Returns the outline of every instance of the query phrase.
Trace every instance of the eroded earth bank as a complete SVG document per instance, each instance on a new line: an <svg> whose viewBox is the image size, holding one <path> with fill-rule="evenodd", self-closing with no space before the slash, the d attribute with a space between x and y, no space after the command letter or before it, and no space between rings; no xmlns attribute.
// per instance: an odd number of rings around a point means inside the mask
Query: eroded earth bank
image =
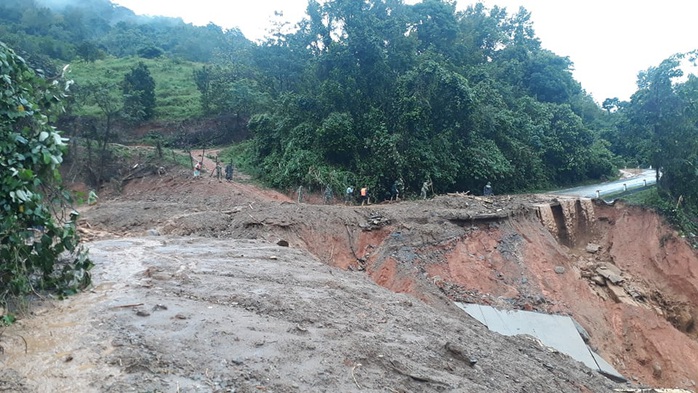
<svg viewBox="0 0 698 393"><path fill-rule="evenodd" d="M103 190L99 204L81 209L81 226L95 264L92 289L63 301L44 300L0 336L0 391L181 392L478 392L606 392L623 387L567 356L545 347L530 336L505 337L492 332L455 306L453 301L570 315L588 332L589 344L634 385L695 389L698 378L698 286L696 253L655 214L638 208L538 195L497 196L487 199L461 195L444 195L428 200L359 206L299 204L284 195L242 182L193 181L185 171L133 180L118 194Z"/></svg>

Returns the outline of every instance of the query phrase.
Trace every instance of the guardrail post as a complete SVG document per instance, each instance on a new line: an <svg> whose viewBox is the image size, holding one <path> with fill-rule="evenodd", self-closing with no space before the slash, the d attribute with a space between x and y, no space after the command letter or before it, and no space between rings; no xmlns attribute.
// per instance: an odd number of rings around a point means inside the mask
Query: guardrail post
<svg viewBox="0 0 698 393"><path fill-rule="evenodd" d="M627 184L625 183L623 183L624 188L624 192L627 191Z"/></svg>
<svg viewBox="0 0 698 393"><path fill-rule="evenodd" d="M643 178L644 186L647 186L647 181L648 180L644 179Z"/></svg>
<svg viewBox="0 0 698 393"><path fill-rule="evenodd" d="M599 198L600 198L600 190L596 190L596 197Z"/></svg>

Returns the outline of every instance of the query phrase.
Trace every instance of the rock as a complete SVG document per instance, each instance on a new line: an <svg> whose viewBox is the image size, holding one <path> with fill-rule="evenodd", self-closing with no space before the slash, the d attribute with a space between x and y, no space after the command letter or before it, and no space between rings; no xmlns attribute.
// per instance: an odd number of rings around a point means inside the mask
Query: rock
<svg viewBox="0 0 698 393"><path fill-rule="evenodd" d="M289 245L288 241L282 239L275 243L279 246L285 247L289 247Z"/></svg>
<svg viewBox="0 0 698 393"><path fill-rule="evenodd" d="M595 275L591 277L592 282L600 286L604 286L606 285L606 281L604 277L599 275Z"/></svg>
<svg viewBox="0 0 698 393"><path fill-rule="evenodd" d="M556 266L554 269L555 273L560 274L564 274L566 270L565 267L561 266Z"/></svg>
<svg viewBox="0 0 698 393"><path fill-rule="evenodd" d="M657 379L661 378L662 374L662 370L661 366L657 363L656 362L652 364L653 376Z"/></svg>
<svg viewBox="0 0 698 393"><path fill-rule="evenodd" d="M474 367L477 362L477 359L469 356L467 354L464 347L458 344L450 342L447 342L444 347L454 358L467 362L469 366Z"/></svg>
<svg viewBox="0 0 698 393"><path fill-rule="evenodd" d="M596 270L596 273L602 276L613 284L617 285L623 282L624 278L621 275L621 271L615 265L608 263L600 263Z"/></svg>
<svg viewBox="0 0 698 393"><path fill-rule="evenodd" d="M617 303L622 303L636 306L640 305L630 296L629 296L623 287L612 284L611 285L607 285L607 289L612 300Z"/></svg>
<svg viewBox="0 0 698 393"><path fill-rule="evenodd" d="M690 310L684 308L675 311L670 317L670 321L674 327L683 332L688 332L695 324L695 319L691 314Z"/></svg>
<svg viewBox="0 0 698 393"><path fill-rule="evenodd" d="M147 232L149 236L159 236L161 235L159 231L156 229L152 228L147 231Z"/></svg>
<svg viewBox="0 0 698 393"><path fill-rule="evenodd" d="M137 316L146 317L151 315L150 312L143 310L137 310L136 313Z"/></svg>
<svg viewBox="0 0 698 393"><path fill-rule="evenodd" d="M597 244L593 243L589 243L586 247L586 251L589 253L596 253L600 250L601 246Z"/></svg>

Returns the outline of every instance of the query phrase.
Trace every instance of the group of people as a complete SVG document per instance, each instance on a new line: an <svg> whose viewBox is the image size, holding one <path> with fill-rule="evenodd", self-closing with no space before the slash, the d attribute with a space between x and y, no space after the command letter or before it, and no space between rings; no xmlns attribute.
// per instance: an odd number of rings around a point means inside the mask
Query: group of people
<svg viewBox="0 0 698 393"><path fill-rule="evenodd" d="M403 181L399 179L392 184L389 194L386 194L386 200L395 201L399 201L404 189ZM351 205L355 203L354 187L350 185L345 189L344 202L345 205ZM368 187L362 187L359 191L359 196L358 203L362 206L370 203L369 191ZM422 185L420 194L420 198L426 200L430 189L433 194L433 185L431 179L427 179ZM217 181L222 182L223 172L222 163L216 159L216 166L210 176L216 176ZM225 166L225 179L228 183L233 181L234 167L232 161ZM194 178L197 179L201 177L202 170L206 169L202 159L195 164L193 174ZM328 183L325 188L323 195L324 203L330 204L334 195L331 187ZM491 182L487 182L483 189L483 196L493 196L494 194ZM298 191L299 202L302 202L302 185Z"/></svg>
<svg viewBox="0 0 698 393"><path fill-rule="evenodd" d="M359 192L359 202L362 206L370 203L369 195L368 191L368 187L362 187ZM345 205L349 205L354 203L354 187L350 185L347 188L345 192L344 201Z"/></svg>
<svg viewBox="0 0 698 393"><path fill-rule="evenodd" d="M403 182L399 179L392 184L389 195L386 195L386 201L389 197L389 201L399 201L401 193L403 193ZM430 190L433 194L433 185L431 179L427 179L422 185L420 195L421 199L426 200ZM344 204L347 205L353 204L355 200L354 193L354 187L350 185L346 189L344 197ZM368 187L363 187L360 189L359 202L362 206L370 202ZM329 204L333 195L331 187L328 184L325 189L324 198L325 204ZM483 196L493 196L494 194L491 182L487 182L483 189Z"/></svg>
<svg viewBox="0 0 698 393"><path fill-rule="evenodd" d="M222 165L220 161L216 160L216 165L213 172L211 172L211 177L215 175L217 180L222 183L223 174L223 170ZM226 165L225 170L225 180L232 183L234 171L234 167L232 161ZM199 179L201 176L202 170L205 169L204 164L202 159L195 164L193 173L194 179Z"/></svg>

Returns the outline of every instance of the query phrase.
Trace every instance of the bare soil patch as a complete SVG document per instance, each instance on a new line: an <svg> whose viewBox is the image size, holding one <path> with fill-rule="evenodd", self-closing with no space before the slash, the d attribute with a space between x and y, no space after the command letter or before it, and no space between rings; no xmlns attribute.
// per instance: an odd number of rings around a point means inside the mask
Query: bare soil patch
<svg viewBox="0 0 698 393"><path fill-rule="evenodd" d="M361 206L298 204L289 196L238 181L221 183L209 177L194 181L185 170L130 181L119 194L102 190L99 204L82 208L82 229L97 263L94 289L59 303L47 302L41 315L24 319L0 338L5 375L18 391L66 391L72 386L84 387L83 391L278 391L386 391L607 392L618 386L580 364L525 337L505 337L492 333L451 304L453 300L572 315L589 332L591 345L633 383L694 389L698 376L698 348L695 325L698 284L695 252L653 213L623 206L595 205L593 218L571 243L558 238L541 223L536 206L558 202L544 194L482 198L453 195L426 200ZM615 285L599 274L606 263L618 268L622 280ZM18 336L26 338L29 349L25 355Z"/></svg>

